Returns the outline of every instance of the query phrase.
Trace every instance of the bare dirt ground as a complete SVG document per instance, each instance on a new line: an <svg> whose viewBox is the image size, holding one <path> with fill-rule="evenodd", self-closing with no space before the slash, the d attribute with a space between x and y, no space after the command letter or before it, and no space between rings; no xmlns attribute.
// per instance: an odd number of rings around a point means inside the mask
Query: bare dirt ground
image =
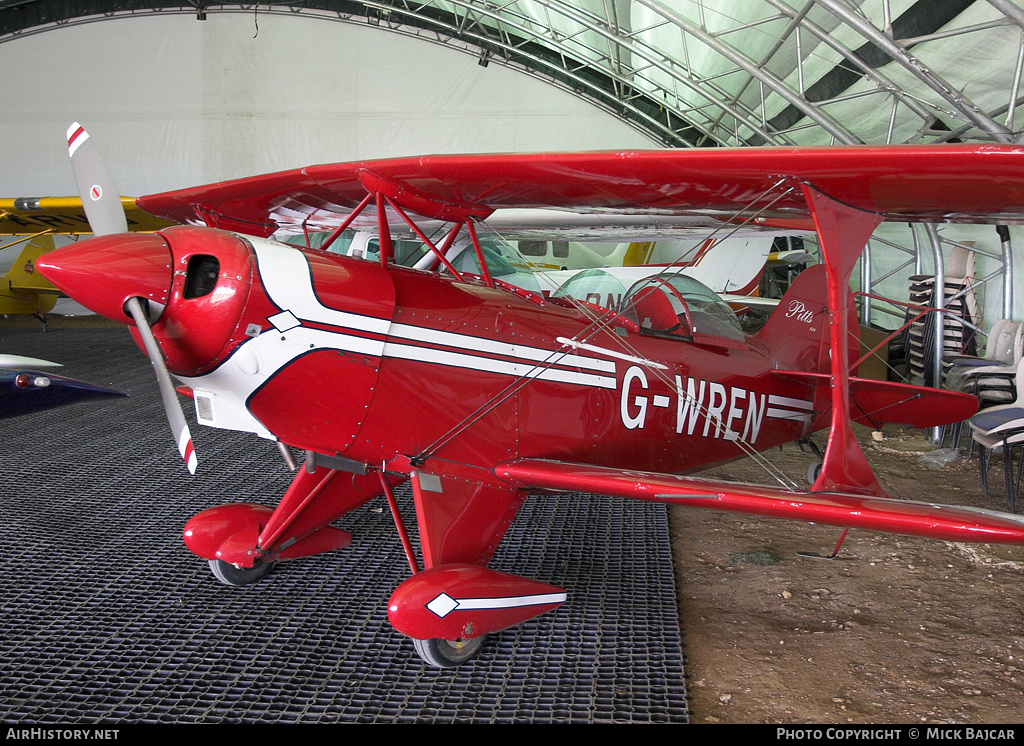
<svg viewBox="0 0 1024 746"><path fill-rule="evenodd" d="M1014 724L1024 721L1024 550L996 545L969 545L851 530L835 560L800 557L798 551L830 555L841 535L839 529L679 507L671 515L694 723L923 723ZM874 443L867 429L857 433L882 485L892 496L1005 510L1002 463L998 457L991 467L989 500L982 499L977 460L965 460L937 469L927 466L919 454L930 447L921 433L893 430L882 443ZM792 478L803 480L813 456L792 445L766 454ZM748 460L717 469L715 474L732 480L766 482L762 467Z"/></svg>

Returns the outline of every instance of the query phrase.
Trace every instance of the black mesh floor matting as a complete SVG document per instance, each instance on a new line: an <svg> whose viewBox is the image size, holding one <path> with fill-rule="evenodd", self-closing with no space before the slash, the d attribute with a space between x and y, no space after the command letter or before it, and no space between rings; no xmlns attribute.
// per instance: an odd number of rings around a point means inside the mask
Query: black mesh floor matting
<svg viewBox="0 0 1024 746"><path fill-rule="evenodd" d="M261 583L243 588L224 587L182 544L180 529L191 515L213 505L241 500L275 504L290 479L274 446L253 436L192 427L201 463L194 478L181 466L166 426L149 364L122 327L49 331L0 328L0 350L63 362L61 374L119 388L131 398L85 403L0 422L6 460L0 505L0 541L6 556L0 595L0 720L6 723L243 723L408 722L669 723L689 720L667 517L659 506L582 496L530 499L491 566L565 587L570 600L557 611L491 637L478 660L452 671L428 668L386 620L386 600L409 571L384 500L374 501L338 523L355 535L352 545L338 552L281 565ZM403 497L403 510L412 529L412 508Z"/></svg>

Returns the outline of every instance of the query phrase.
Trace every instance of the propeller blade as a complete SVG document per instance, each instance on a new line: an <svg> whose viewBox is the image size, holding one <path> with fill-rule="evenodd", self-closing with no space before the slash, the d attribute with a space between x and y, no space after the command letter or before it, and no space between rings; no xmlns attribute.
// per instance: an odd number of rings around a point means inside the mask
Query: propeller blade
<svg viewBox="0 0 1024 746"><path fill-rule="evenodd" d="M108 235L128 232L127 221L119 193L96 147L83 127L77 122L71 125L68 131L68 143L74 176L85 213L94 235Z"/></svg>
<svg viewBox="0 0 1024 746"><path fill-rule="evenodd" d="M126 307L134 319L145 346L149 358L155 371L168 422L175 437L178 449L190 473L194 475L197 465L197 458L194 450L190 432L174 386L168 373L160 347L152 331L141 298L133 297L126 302Z"/></svg>

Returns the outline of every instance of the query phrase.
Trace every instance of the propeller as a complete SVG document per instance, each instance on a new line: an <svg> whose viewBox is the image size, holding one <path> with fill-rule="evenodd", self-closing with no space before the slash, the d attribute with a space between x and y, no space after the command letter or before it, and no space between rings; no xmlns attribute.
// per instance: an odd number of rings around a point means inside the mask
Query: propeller
<svg viewBox="0 0 1024 746"><path fill-rule="evenodd" d="M96 236L128 233L126 217L119 193L95 145L84 128L77 121L68 128L68 147L75 179L90 228ZM165 362L164 356L150 325L148 300L133 296L126 301L125 308L131 315L135 322L147 353L155 372L166 416L180 453L190 473L195 474L197 461L189 428Z"/></svg>
<svg viewBox="0 0 1024 746"><path fill-rule="evenodd" d="M95 145L90 139L88 133L79 123L75 122L68 129L68 144L74 176L81 200L93 234L97 236L108 235L128 232L127 221L120 195Z"/></svg>

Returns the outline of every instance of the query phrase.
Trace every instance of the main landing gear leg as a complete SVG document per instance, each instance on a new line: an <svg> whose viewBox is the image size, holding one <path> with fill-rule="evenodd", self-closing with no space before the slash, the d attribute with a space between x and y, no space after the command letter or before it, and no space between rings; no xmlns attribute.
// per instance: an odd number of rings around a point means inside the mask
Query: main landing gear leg
<svg viewBox="0 0 1024 746"><path fill-rule="evenodd" d="M797 441L798 447L803 451L805 446L814 454L817 460L811 463L808 468L806 478L809 485L813 486L821 473L823 466L823 455L821 450L815 442L810 438Z"/></svg>
<svg viewBox="0 0 1024 746"><path fill-rule="evenodd" d="M544 582L492 570L486 566L523 501L525 492L499 482L485 483L449 474L428 473L412 468L410 476L419 529L420 545L424 568L418 571L411 559L414 573L397 587L388 601L388 618L397 631L410 638L418 655L429 665L446 668L470 662L483 650L486 635L502 631L559 607L566 599L566 591Z"/></svg>
<svg viewBox="0 0 1024 746"><path fill-rule="evenodd" d="M417 654L428 665L440 668L451 668L468 662L476 658L483 647L486 635L482 635L474 638L463 638L456 640L433 638L424 639L410 638ZM381 485L389 505L413 575L421 571L396 500L387 477L380 473Z"/></svg>
<svg viewBox="0 0 1024 746"><path fill-rule="evenodd" d="M300 469L276 508L250 503L223 505L198 513L185 526L184 541L192 552L208 561L213 575L224 584L239 586L255 582L267 575L278 561L285 561L335 550L347 546L352 539L349 533L329 524L383 492L376 474L359 475L323 468Z"/></svg>

